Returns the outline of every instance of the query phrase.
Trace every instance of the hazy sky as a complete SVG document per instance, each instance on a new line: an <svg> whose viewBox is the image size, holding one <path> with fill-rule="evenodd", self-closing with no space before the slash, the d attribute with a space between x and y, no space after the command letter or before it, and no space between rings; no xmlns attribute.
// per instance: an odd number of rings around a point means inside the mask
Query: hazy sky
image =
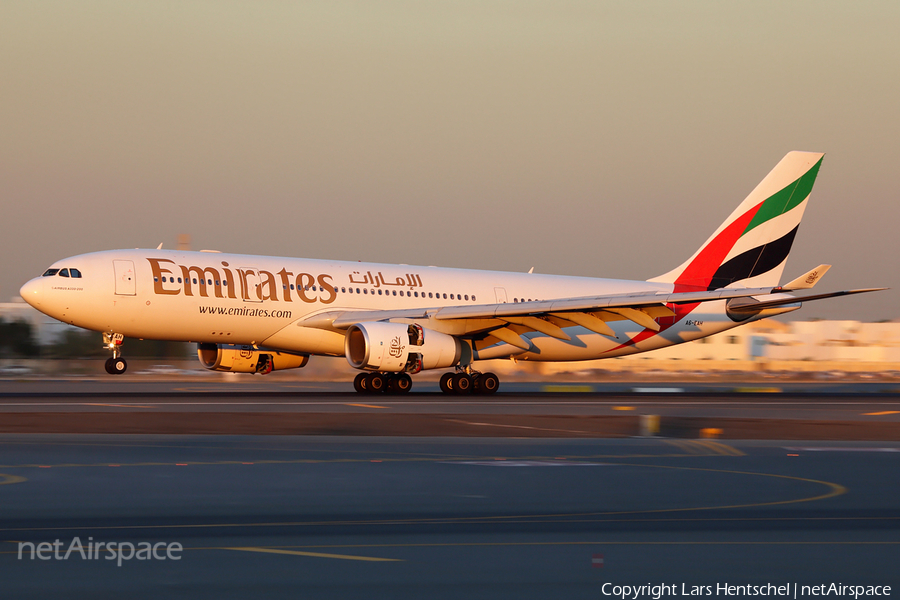
<svg viewBox="0 0 900 600"><path fill-rule="evenodd" d="M827 152L784 276L790 279L823 262L835 265L819 288L893 286L892 292L808 304L799 316L871 320L900 318L900 233L900 2L573 2L479 1L169 2L0 2L0 301L16 295L21 284L61 257L102 249L176 246L178 233L190 233L194 247L244 253L407 263L638 279L650 278L677 266L697 248L772 167L791 149Z"/></svg>

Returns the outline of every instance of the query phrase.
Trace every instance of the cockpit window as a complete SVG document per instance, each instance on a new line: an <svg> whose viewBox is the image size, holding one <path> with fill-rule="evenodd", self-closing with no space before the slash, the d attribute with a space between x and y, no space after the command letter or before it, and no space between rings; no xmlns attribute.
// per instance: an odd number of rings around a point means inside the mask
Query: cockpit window
<svg viewBox="0 0 900 600"><path fill-rule="evenodd" d="M73 268L70 268L69 270L71 278L81 278L82 276L81 272L77 269Z"/></svg>
<svg viewBox="0 0 900 600"><path fill-rule="evenodd" d="M59 271L59 269L55 269L51 268L44 272L42 276L47 277L56 275Z"/></svg>
<svg viewBox="0 0 900 600"><path fill-rule="evenodd" d="M69 271L66 267L59 272L59 276L64 277L69 277Z"/></svg>

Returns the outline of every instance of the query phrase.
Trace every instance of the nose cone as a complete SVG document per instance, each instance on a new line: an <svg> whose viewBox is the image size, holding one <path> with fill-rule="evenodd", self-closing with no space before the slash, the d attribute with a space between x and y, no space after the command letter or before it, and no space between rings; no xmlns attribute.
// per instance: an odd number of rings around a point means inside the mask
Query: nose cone
<svg viewBox="0 0 900 600"><path fill-rule="evenodd" d="M29 304L34 307L39 309L42 300L43 292L43 286L44 282L42 276L29 281L21 287L20 292L21 297Z"/></svg>

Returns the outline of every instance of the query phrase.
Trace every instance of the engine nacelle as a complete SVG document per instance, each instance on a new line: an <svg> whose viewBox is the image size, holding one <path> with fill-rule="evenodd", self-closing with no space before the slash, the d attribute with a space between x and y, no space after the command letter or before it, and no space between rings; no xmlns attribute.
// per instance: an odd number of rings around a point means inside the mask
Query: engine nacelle
<svg viewBox="0 0 900 600"><path fill-rule="evenodd" d="M458 364L463 352L462 343L455 337L423 328L415 324L411 325L385 322L367 322L352 325L348 328L345 340L345 356L352 367L364 370L394 372L409 372L414 373L424 369L446 368Z"/></svg>
<svg viewBox="0 0 900 600"><path fill-rule="evenodd" d="M228 345L208 344L200 343L198 347L198 357L202 365L209 370L217 371L266 374L274 370L279 370L304 367L307 363L309 356L254 349L251 345Z"/></svg>

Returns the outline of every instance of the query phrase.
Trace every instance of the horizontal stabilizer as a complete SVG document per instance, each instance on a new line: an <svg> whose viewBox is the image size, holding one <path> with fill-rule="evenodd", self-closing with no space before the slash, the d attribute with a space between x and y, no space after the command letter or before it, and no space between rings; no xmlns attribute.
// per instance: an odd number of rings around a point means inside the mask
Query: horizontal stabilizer
<svg viewBox="0 0 900 600"><path fill-rule="evenodd" d="M885 290L889 288L868 288L866 289L861 289L841 291L823 294L804 296L798 296L758 302L754 302L750 299L741 298L730 300L727 305L729 312L740 313L756 313L764 309L816 300Z"/></svg>

